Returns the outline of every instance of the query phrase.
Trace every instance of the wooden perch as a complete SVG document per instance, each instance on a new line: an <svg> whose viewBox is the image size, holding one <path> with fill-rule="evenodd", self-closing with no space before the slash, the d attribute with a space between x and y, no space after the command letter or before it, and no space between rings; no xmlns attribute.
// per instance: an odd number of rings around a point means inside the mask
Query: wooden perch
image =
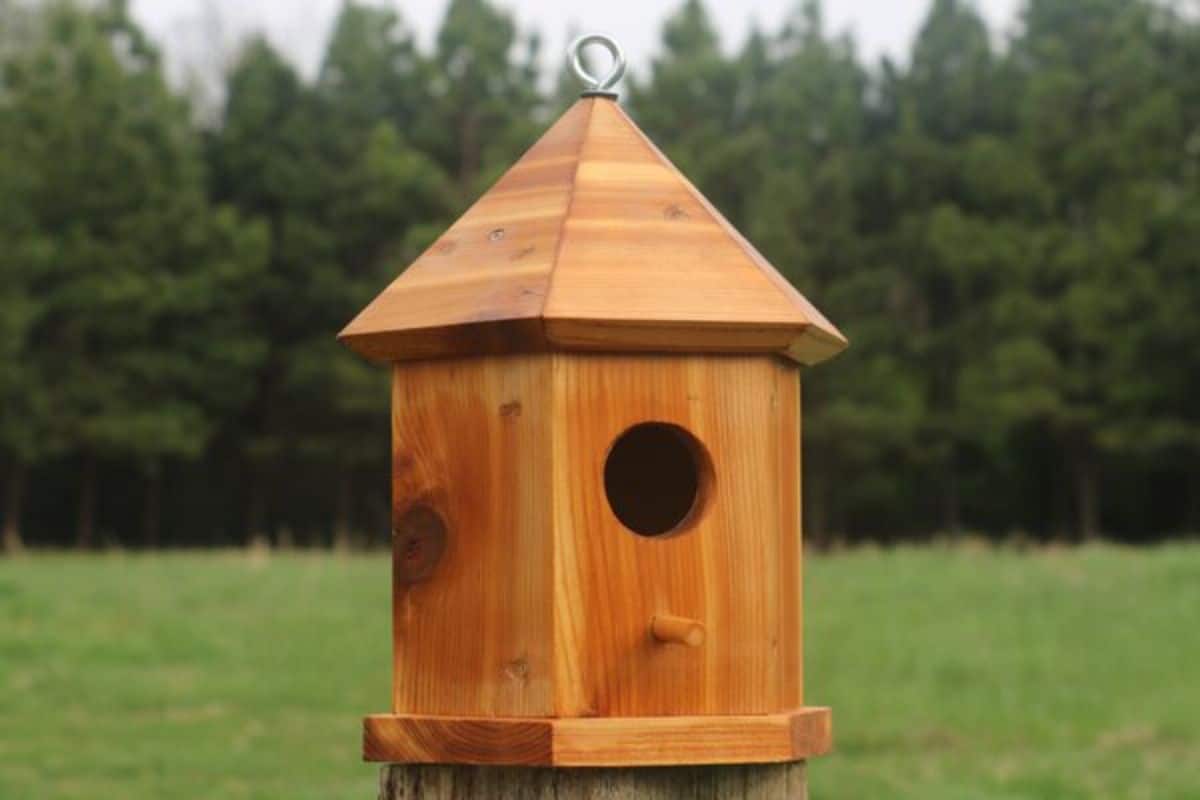
<svg viewBox="0 0 1200 800"><path fill-rule="evenodd" d="M668 615L657 615L651 619L650 629L653 636L659 643L673 643L696 647L702 645L705 640L705 629L702 623L687 618Z"/></svg>

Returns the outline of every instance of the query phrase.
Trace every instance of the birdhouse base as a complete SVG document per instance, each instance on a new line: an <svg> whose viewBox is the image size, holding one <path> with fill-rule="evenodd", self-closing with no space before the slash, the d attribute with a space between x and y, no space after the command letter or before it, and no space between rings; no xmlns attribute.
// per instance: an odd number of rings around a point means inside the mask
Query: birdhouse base
<svg viewBox="0 0 1200 800"><path fill-rule="evenodd" d="M824 707L806 707L787 713L758 715L590 718L487 718L392 714L367 716L364 721L364 760L371 762L575 767L646 766L773 763L803 760L830 752L832 745L831 709Z"/></svg>

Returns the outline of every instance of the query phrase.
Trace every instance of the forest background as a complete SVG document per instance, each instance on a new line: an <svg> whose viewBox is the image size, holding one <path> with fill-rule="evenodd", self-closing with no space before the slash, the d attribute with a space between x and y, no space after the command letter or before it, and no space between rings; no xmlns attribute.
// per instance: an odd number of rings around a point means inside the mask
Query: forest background
<svg viewBox="0 0 1200 800"><path fill-rule="evenodd" d="M700 0L686 0L668 20L650 68L626 81L622 102L684 172L853 342L845 355L805 375L806 536L817 544L971 534L1035 541L1109 538L1139 543L1200 530L1200 18L1184 4L1151 0L1026 0L1013 34L1000 38L967 0L934 0L906 59L864 64L851 37L827 32L818 1L800 2L779 30L757 29L734 51L725 46ZM389 539L387 374L336 345L335 333L502 173L579 92L572 75L542 76L539 37L490 0L451 0L432 46L423 48L395 8L345 1L315 77L307 79L263 37L247 39L221 74L217 103L166 79L161 53L120 1L0 0L0 477L4 548L235 545L367 546Z"/></svg>

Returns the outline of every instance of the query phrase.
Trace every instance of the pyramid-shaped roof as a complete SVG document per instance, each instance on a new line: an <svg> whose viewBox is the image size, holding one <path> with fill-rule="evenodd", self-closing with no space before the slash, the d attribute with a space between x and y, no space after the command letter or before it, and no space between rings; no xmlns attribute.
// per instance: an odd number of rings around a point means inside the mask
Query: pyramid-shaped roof
<svg viewBox="0 0 1200 800"><path fill-rule="evenodd" d="M579 100L493 187L344 329L338 338L368 358L391 360L538 349L623 351L776 352L808 365L828 358L847 346L843 335L754 249L665 157L611 98L590 95Z"/></svg>

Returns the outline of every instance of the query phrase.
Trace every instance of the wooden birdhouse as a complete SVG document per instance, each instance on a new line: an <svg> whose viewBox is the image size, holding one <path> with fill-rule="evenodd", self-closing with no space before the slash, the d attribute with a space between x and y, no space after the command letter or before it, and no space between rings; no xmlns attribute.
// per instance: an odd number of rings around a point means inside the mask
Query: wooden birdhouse
<svg viewBox="0 0 1200 800"><path fill-rule="evenodd" d="M342 342L392 368L394 603L394 683L391 713L366 718L365 757L373 761L571 766L774 762L804 759L830 747L830 709L804 706L802 678L800 365L815 364L846 347L844 337L733 228L602 90L586 94L477 202L343 330Z"/></svg>

